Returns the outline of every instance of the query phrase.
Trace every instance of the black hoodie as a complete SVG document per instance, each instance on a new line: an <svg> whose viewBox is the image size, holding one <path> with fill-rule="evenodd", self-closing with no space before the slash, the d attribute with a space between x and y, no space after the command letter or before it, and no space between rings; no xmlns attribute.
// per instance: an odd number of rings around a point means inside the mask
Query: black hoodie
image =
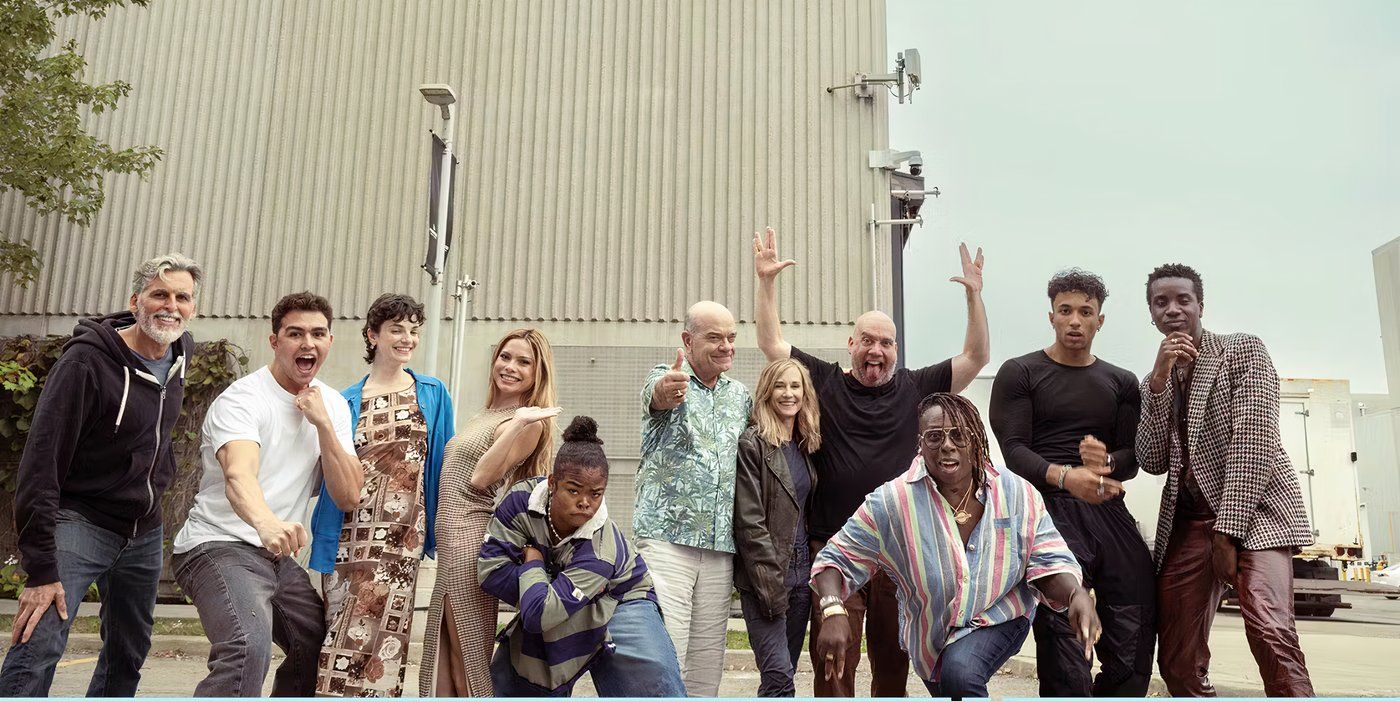
<svg viewBox="0 0 1400 701"><path fill-rule="evenodd" d="M55 516L58 508L73 510L95 525L131 539L161 525L160 498L174 477L176 464L171 448L172 431L183 399L185 368L195 343L187 331L174 345L175 360L163 387L116 332L136 322L130 311L99 318L81 320L47 377L34 414L20 465L14 511L21 561L31 586L59 582L54 536Z"/></svg>

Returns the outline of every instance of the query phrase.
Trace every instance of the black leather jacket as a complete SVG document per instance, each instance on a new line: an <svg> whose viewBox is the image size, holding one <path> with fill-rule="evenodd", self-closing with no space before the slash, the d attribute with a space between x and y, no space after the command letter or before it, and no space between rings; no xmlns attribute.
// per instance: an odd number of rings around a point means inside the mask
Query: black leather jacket
<svg viewBox="0 0 1400 701"><path fill-rule="evenodd" d="M788 465L781 449L760 437L755 426L749 426L739 437L733 522L736 547L735 585L739 590L756 596L765 615L770 618L785 614L788 607L789 590L783 585L791 560L800 514ZM815 491L815 473L808 462L808 472Z"/></svg>

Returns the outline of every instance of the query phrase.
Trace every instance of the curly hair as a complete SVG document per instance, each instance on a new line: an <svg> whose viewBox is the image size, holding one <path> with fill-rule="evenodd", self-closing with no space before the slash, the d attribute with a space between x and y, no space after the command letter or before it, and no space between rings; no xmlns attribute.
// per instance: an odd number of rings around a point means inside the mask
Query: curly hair
<svg viewBox="0 0 1400 701"><path fill-rule="evenodd" d="M1157 266L1148 276L1146 284L1146 291L1147 301L1151 303L1151 285L1158 280L1168 278L1179 278L1186 279L1192 282L1197 304L1203 304L1203 284L1200 274L1189 266L1177 263L1170 263Z"/></svg>
<svg viewBox="0 0 1400 701"><path fill-rule="evenodd" d="M289 313L296 311L303 311L320 312L326 317L328 329L333 319L333 313L331 305L327 299L309 291L305 291L285 295L275 304L271 312L273 333L277 334L280 330L284 317Z"/></svg>
<svg viewBox="0 0 1400 701"><path fill-rule="evenodd" d="M374 301L369 309L362 332L366 350L365 363L373 363L377 351L370 341L369 336L371 331L379 333L383 325L390 322L407 321L421 325L425 320L423 304L408 295L393 293L387 293L380 296Z"/></svg>
<svg viewBox="0 0 1400 701"><path fill-rule="evenodd" d="M969 432L973 466L974 486L980 488L986 481L986 467L990 462L990 451L984 425L976 406L969 400L962 396L949 393L934 393L925 397L918 406L918 415L921 424L926 413L936 406L958 427Z"/></svg>
<svg viewBox="0 0 1400 701"><path fill-rule="evenodd" d="M1101 309L1109 294L1106 285L1100 276L1086 270L1076 267L1057 272L1050 280L1047 287L1047 294L1052 304L1059 294L1071 292L1078 292L1096 300Z"/></svg>

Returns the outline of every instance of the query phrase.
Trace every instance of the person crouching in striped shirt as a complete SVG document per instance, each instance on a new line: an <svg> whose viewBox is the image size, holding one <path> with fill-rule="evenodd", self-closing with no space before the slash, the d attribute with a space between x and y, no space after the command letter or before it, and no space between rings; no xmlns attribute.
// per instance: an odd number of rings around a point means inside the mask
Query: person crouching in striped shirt
<svg viewBox="0 0 1400 701"><path fill-rule="evenodd" d="M1038 601L1060 612L1065 610L1088 659L1102 629L1092 599L1081 583L1081 569L1053 522L1038 491L1018 475L991 466L984 426L974 405L962 396L940 393L927 396L919 406L919 452L908 471L874 491L818 555L813 565L812 586L819 598L817 617L846 616L842 602L878 569L888 572L900 591L903 643L914 669L934 697L988 697L987 680L1024 644ZM826 674L842 676L849 626L823 625L812 654L826 661Z"/></svg>
<svg viewBox="0 0 1400 701"><path fill-rule="evenodd" d="M593 418L575 417L565 431L551 475L519 481L507 491L488 526L478 565L481 589L520 610L497 638L500 642L491 662L492 683L497 697L570 696L575 682L588 671L600 697L685 697L676 651L665 629L647 565L608 515L603 499L610 469Z"/></svg>

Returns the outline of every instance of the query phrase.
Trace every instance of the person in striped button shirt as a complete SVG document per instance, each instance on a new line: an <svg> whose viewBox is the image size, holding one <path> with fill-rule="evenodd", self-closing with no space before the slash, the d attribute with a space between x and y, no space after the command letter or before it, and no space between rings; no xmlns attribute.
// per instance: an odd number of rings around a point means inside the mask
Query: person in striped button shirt
<svg viewBox="0 0 1400 701"><path fill-rule="evenodd" d="M597 425L591 418L578 416L566 427L551 475L518 481L504 496L487 529L477 566L482 590L518 608L519 613L498 636L500 643L490 665L495 696L570 696L577 680L588 671L600 697L685 697L676 651L665 629L647 565L608 515L603 499L608 480L608 463L597 435Z"/></svg>
<svg viewBox="0 0 1400 701"><path fill-rule="evenodd" d="M812 587L819 597L819 617L846 616L842 601L878 570L887 571L900 591L903 643L914 669L934 696L987 698L987 681L1025 641L1038 601L1060 612L1065 610L1088 659L1102 629L1091 596L1081 584L1081 569L1053 522L1039 493L1025 479L990 465L987 438L979 414L970 401L954 394L931 394L919 404L920 450L908 471L871 493L855 514L819 553L813 566ZM842 676L849 626L822 626L812 655L827 661L826 674Z"/></svg>

